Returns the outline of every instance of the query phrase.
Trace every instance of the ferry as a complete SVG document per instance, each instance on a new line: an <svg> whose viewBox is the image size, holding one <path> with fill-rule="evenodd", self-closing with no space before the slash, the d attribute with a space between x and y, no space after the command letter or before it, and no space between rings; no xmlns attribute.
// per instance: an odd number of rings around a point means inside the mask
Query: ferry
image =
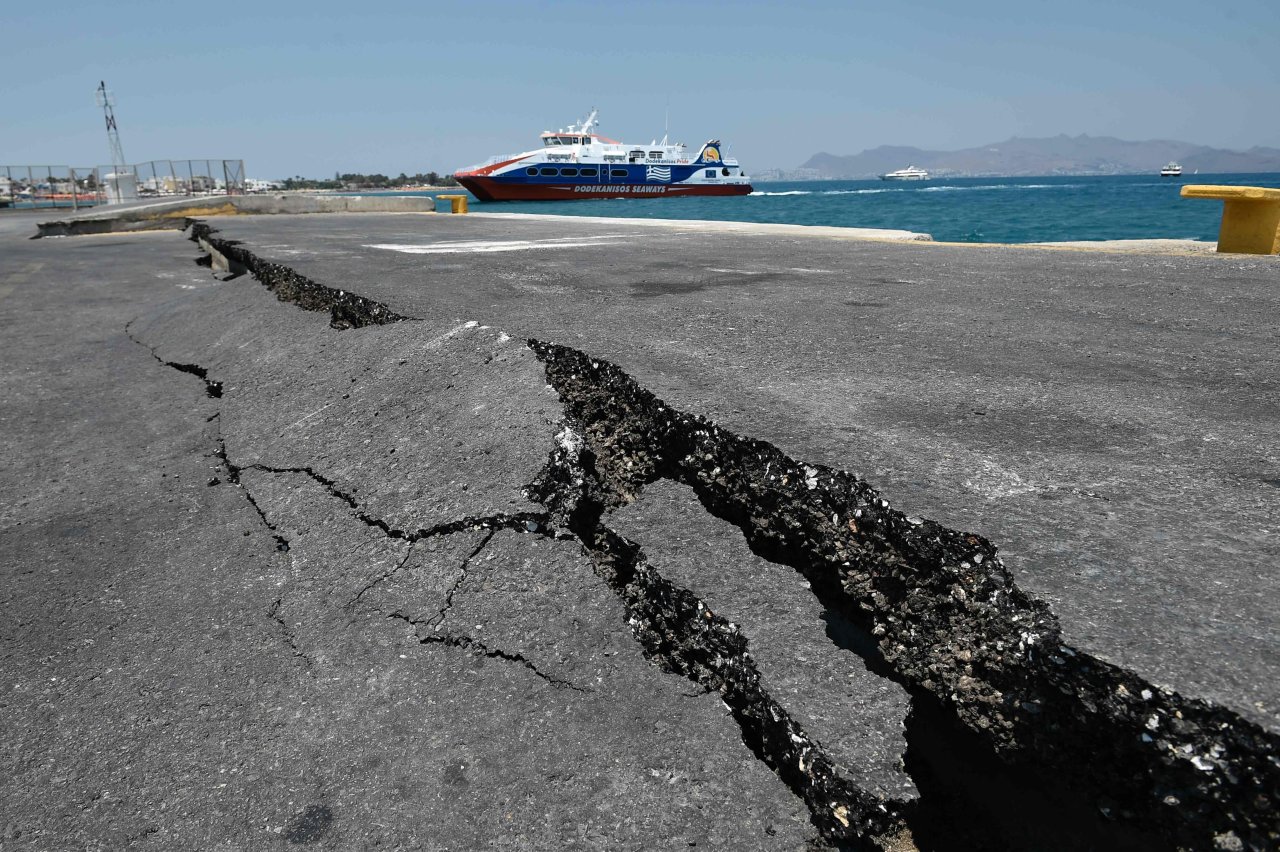
<svg viewBox="0 0 1280 852"><path fill-rule="evenodd" d="M884 174L879 177L883 180L927 180L930 174L925 170L910 165L906 168Z"/></svg>
<svg viewBox="0 0 1280 852"><path fill-rule="evenodd" d="M460 184L482 201L529 200L578 200L608 198L664 198L688 196L732 196L749 194L754 189L736 159L724 155L719 140L709 140L694 154L682 143L669 144L666 137L646 145L627 144L596 134L598 111L593 109L585 120L562 130L542 132L541 148L505 157L496 157L486 163L457 171L454 176Z"/></svg>
<svg viewBox="0 0 1280 852"><path fill-rule="evenodd" d="M1181 165L1176 162L1171 161L1161 168L1160 172L1160 176L1165 177L1176 177L1182 175L1183 169Z"/></svg>

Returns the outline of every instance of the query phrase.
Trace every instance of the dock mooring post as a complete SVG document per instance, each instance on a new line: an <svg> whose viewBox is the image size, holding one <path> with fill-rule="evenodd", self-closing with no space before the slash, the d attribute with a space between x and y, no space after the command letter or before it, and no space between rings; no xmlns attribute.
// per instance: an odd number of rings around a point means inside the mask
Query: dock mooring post
<svg viewBox="0 0 1280 852"><path fill-rule="evenodd" d="M468 213L468 196L460 194L442 194L435 196L436 201L443 200L449 200L451 207L451 213L456 214L464 214Z"/></svg>
<svg viewBox="0 0 1280 852"><path fill-rule="evenodd" d="M1261 254L1280 254L1280 189L1259 187L1212 185L1186 185L1181 188L1181 196L1187 198L1205 198L1222 200L1224 204L1217 248L1217 252Z"/></svg>

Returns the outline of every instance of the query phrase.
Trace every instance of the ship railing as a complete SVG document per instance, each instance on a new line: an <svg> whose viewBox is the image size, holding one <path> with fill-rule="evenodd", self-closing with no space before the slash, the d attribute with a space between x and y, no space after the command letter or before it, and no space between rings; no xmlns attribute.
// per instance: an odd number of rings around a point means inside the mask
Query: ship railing
<svg viewBox="0 0 1280 852"><path fill-rule="evenodd" d="M485 161L461 168L458 171L466 172L473 171L497 164L506 161L521 157L525 152L513 153L515 154L500 155L491 157Z"/></svg>

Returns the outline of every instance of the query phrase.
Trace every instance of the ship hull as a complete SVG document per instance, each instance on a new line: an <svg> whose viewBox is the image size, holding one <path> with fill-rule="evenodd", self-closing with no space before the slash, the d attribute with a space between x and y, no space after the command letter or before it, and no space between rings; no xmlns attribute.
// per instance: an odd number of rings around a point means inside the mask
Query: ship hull
<svg viewBox="0 0 1280 852"><path fill-rule="evenodd" d="M664 198L698 196L747 196L754 188L749 184L629 184L574 183L566 182L533 184L496 179L488 177L458 175L457 179L462 186L483 201L558 200L584 200L618 198Z"/></svg>

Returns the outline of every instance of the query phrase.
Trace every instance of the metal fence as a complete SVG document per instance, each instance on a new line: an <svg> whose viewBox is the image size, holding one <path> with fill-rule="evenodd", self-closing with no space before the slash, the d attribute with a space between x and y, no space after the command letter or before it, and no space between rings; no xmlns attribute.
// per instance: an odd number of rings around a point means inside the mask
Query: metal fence
<svg viewBox="0 0 1280 852"><path fill-rule="evenodd" d="M154 160L118 168L112 166L74 167L59 165L36 165L0 166L0 208L16 209L42 207L64 207L73 209L143 199L219 195L239 195L247 192L243 160L212 159Z"/></svg>
<svg viewBox="0 0 1280 852"><path fill-rule="evenodd" d="M139 197L168 196L238 195L246 192L243 160L154 160L131 166Z"/></svg>
<svg viewBox="0 0 1280 852"><path fill-rule="evenodd" d="M41 165L23 165L19 166L0 166L0 208L65 207L74 208L105 203L105 194L96 168Z"/></svg>

